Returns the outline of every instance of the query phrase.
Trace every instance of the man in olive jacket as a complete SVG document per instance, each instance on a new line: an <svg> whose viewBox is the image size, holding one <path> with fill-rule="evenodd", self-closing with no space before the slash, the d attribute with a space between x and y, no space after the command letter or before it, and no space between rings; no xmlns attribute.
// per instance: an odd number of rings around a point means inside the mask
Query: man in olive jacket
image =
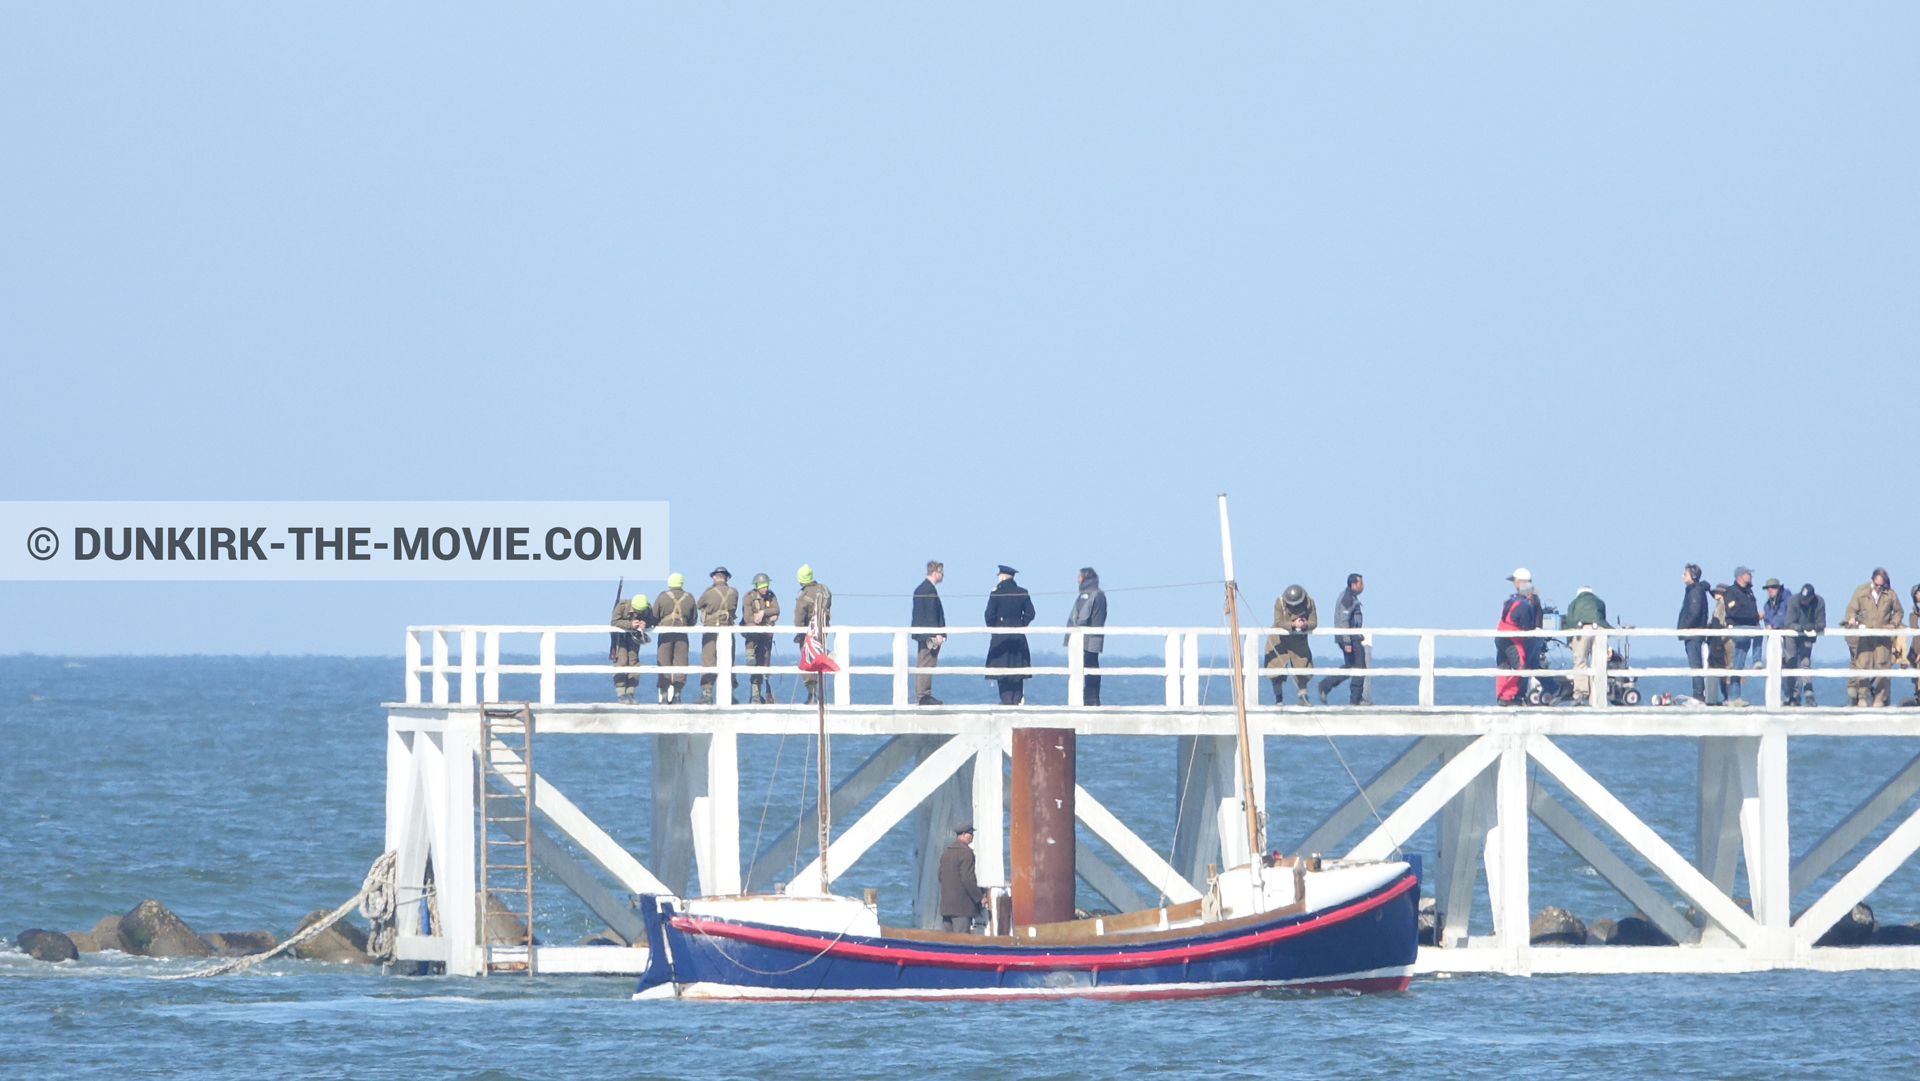
<svg viewBox="0 0 1920 1081"><path fill-rule="evenodd" d="M770 627L777 624L780 608L777 598L771 588L769 575L758 573L753 580L753 587L742 599L742 623L747 626ZM748 667L769 667L771 662L773 634L768 633L744 634ZM772 676L756 672L750 678L749 704L770 704Z"/></svg>
<svg viewBox="0 0 1920 1081"><path fill-rule="evenodd" d="M816 580L810 564L803 564L796 573L800 588L795 598L794 625L804 629L817 619L817 627L824 639L824 632L830 624L832 595L829 589ZM818 703L822 685L820 673L808 672L802 676L807 692L806 705ZM804 633L795 636L796 644L803 642L805 637Z"/></svg>
<svg viewBox="0 0 1920 1081"><path fill-rule="evenodd" d="M1569 629L1610 629L1605 604L1589 587L1580 587L1566 609L1564 626ZM1570 636L1569 643L1574 668L1583 668L1596 660L1603 669L1607 661L1604 636L1589 634ZM1592 680L1590 676L1578 675L1573 678L1574 690L1573 705L1590 704ZM1597 643L1601 643L1597 657L1594 651Z"/></svg>
<svg viewBox="0 0 1920 1081"><path fill-rule="evenodd" d="M981 912L986 892L977 882L975 854L971 848L975 830L971 823L961 823L956 828L956 839L942 852L938 873L942 929L951 933L971 933L973 921Z"/></svg>
<svg viewBox="0 0 1920 1081"><path fill-rule="evenodd" d="M668 576L669 589L655 596L653 606L656 626L682 628L695 625L697 609L696 599L682 588L684 577L676 572ZM657 638L657 664L661 666L686 666L688 662L688 635L685 631L669 632L663 629ZM662 673L657 676L656 684L659 701L665 703L681 701L687 673Z"/></svg>
<svg viewBox="0 0 1920 1081"><path fill-rule="evenodd" d="M1855 590L1843 614L1841 626L1862 629L1896 629L1903 626L1905 615L1884 568L1876 568L1869 581ZM1893 640L1892 636L1872 637L1848 637L1848 645L1852 655L1851 668L1869 670L1884 670L1891 667ZM1883 707L1890 704L1891 679L1881 678L1849 679L1847 692L1849 705Z"/></svg>
<svg viewBox="0 0 1920 1081"><path fill-rule="evenodd" d="M610 635L611 642L609 656L610 663L617 667L634 667L639 665L639 648L647 642L646 628L651 625L652 617L648 598L643 594L636 594L630 598L616 602L609 624L618 629ZM622 703L633 704L640 677L636 673L617 673L614 677L617 700Z"/></svg>
<svg viewBox="0 0 1920 1081"><path fill-rule="evenodd" d="M739 593L730 584L730 573L726 567L718 566L711 574L712 585L701 596L698 603L702 626L731 626L735 624ZM717 665L718 634L706 633L702 635L701 665L711 669ZM717 675L704 673L700 681L702 690L701 703L714 704ZM736 656L733 646L733 638L728 636L730 657ZM732 698L731 689L737 687L737 677L731 677L729 702Z"/></svg>
<svg viewBox="0 0 1920 1081"><path fill-rule="evenodd" d="M1275 601L1273 627L1290 633L1269 636L1266 640L1263 667L1270 670L1289 668L1311 668L1313 664L1308 635L1317 627L1317 610L1313 600L1302 586L1295 584L1288 586ZM1311 676L1295 675L1297 703L1304 706L1309 704L1307 689ZM1276 704L1284 704L1284 688L1286 676L1271 676Z"/></svg>

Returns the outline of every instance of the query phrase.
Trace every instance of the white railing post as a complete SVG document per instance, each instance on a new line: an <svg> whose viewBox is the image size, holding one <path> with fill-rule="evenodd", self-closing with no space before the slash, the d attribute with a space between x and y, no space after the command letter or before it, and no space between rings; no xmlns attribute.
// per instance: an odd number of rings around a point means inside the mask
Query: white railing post
<svg viewBox="0 0 1920 1081"><path fill-rule="evenodd" d="M1603 709L1609 708L1608 659L1610 644L1605 628L1594 626L1594 639L1590 649L1588 664L1590 671L1590 680L1588 701L1589 707Z"/></svg>
<svg viewBox="0 0 1920 1081"><path fill-rule="evenodd" d="M485 667L483 701L490 702L498 702L500 697L499 681L500 649L500 632L496 630L487 630L485 634L483 661Z"/></svg>
<svg viewBox="0 0 1920 1081"><path fill-rule="evenodd" d="M477 877L476 870L476 756L479 749L479 717L475 714L449 717L442 738L442 776L440 788L444 795L440 827L446 843L433 853L440 923L448 951L446 970L448 976L471 976L480 974L484 949L479 940L476 916Z"/></svg>
<svg viewBox="0 0 1920 1081"><path fill-rule="evenodd" d="M460 654L460 704L467 705L475 704L477 688L477 645L475 632L469 628L459 632Z"/></svg>
<svg viewBox="0 0 1920 1081"><path fill-rule="evenodd" d="M1181 704L1180 653L1180 635L1176 633L1166 635L1165 656L1165 704L1169 706L1177 706Z"/></svg>
<svg viewBox="0 0 1920 1081"><path fill-rule="evenodd" d="M892 688L892 702L895 707L904 707L910 704L910 688L912 655L909 648L910 640L909 633L905 630L895 630L893 637L892 662L893 673Z"/></svg>
<svg viewBox="0 0 1920 1081"><path fill-rule="evenodd" d="M419 678L421 663L421 644L417 632L409 628L405 635L404 651L405 655L405 684L403 689L404 701L409 704L419 704L422 698Z"/></svg>
<svg viewBox="0 0 1920 1081"><path fill-rule="evenodd" d="M433 666L432 685L433 703L439 705L447 704L449 699L449 684L446 672L448 664L448 640L444 631L436 630L432 632L432 662Z"/></svg>
<svg viewBox="0 0 1920 1081"><path fill-rule="evenodd" d="M556 632L551 630L541 631L540 646L540 700L542 705L555 704L557 675L556 668Z"/></svg>
<svg viewBox="0 0 1920 1081"><path fill-rule="evenodd" d="M1261 638L1260 632L1244 632L1243 655L1243 699L1249 708L1257 706L1260 700L1259 689L1261 670L1259 666ZM1263 793L1261 806L1266 806ZM1256 757L1256 765L1262 764Z"/></svg>
<svg viewBox="0 0 1920 1081"><path fill-rule="evenodd" d="M851 663L850 652L850 632L835 630L833 634L833 657L840 666L840 671L832 674L833 703L837 706L851 705L851 675L846 670Z"/></svg>
<svg viewBox="0 0 1920 1081"><path fill-rule="evenodd" d="M1084 706L1084 632L1076 629L1069 632L1067 644L1067 665L1069 669L1067 695L1067 704L1070 708Z"/></svg>
<svg viewBox="0 0 1920 1081"><path fill-rule="evenodd" d="M733 689L734 681L733 670L736 639L731 627L718 627L709 632L716 634L716 652L715 703L730 706L735 702Z"/></svg>
<svg viewBox="0 0 1920 1081"><path fill-rule="evenodd" d="M1184 636L1182 649L1183 691L1183 702L1190 707L1200 705L1199 644L1199 634L1190 632Z"/></svg>
<svg viewBox="0 0 1920 1081"><path fill-rule="evenodd" d="M1769 629L1764 640L1765 678L1765 694L1764 705L1767 710L1776 711L1781 709L1784 701L1782 679L1784 638L1779 632Z"/></svg>
<svg viewBox="0 0 1920 1081"><path fill-rule="evenodd" d="M1418 703L1422 706L1431 706L1435 704L1435 635L1429 632L1420 635L1418 645L1418 666L1420 671L1418 693Z"/></svg>

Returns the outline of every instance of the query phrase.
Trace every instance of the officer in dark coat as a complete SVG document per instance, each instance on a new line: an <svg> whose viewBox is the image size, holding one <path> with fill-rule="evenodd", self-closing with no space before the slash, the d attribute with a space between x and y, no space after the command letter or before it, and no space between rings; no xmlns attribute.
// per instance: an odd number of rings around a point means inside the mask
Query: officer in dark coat
<svg viewBox="0 0 1920 1081"><path fill-rule="evenodd" d="M1023 627L1030 625L1036 615L1029 593L1014 580L1018 572L1002 564L998 569L999 581L991 593L985 611L984 623L988 628ZM1027 637L1023 634L994 634L991 638L985 667L1024 668L1032 665ZM1002 704L1014 705L1023 702L1023 685L1026 675L1019 674L998 678L998 686Z"/></svg>
<svg viewBox="0 0 1920 1081"><path fill-rule="evenodd" d="M954 933L971 933L972 922L980 913L986 892L977 883L976 858L971 846L974 836L972 823L961 823L956 828L956 839L942 852L938 873L942 930Z"/></svg>

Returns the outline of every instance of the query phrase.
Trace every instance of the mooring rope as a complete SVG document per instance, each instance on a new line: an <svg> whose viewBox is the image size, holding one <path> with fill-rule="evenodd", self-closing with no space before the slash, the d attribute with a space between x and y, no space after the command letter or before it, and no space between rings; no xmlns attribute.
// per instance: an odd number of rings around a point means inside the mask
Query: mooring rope
<svg viewBox="0 0 1920 1081"><path fill-rule="evenodd" d="M231 959L207 968L185 973L149 977L168 980L210 977L232 974L284 953L326 931L356 907L374 925L368 941L368 954L378 960L389 960L394 938L393 918L398 906L395 879L396 852L387 851L374 861L358 893L321 920L296 934L269 951Z"/></svg>

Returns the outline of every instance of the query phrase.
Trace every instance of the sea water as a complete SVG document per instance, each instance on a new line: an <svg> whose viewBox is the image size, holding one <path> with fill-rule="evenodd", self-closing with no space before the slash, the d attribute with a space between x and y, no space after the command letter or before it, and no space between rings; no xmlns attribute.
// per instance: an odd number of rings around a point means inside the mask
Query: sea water
<svg viewBox="0 0 1920 1081"><path fill-rule="evenodd" d="M380 703L401 696L398 659L0 657L0 867L0 1077L853 1078L927 1075L1074 1079L1116 1076L1372 1078L1410 1071L1449 1077L1723 1078L1920 1076L1920 1057L1907 1033L1920 974L1778 972L1728 976L1494 977L1420 978L1405 995L1269 995L1186 1002L728 1004L630 1001L631 978L392 978L372 969L279 959L218 980L154 981L201 963L92 953L76 963L41 964L11 949L12 936L29 926L81 931L152 896L203 932L266 928L284 937L302 914L350 898L381 847L385 720ZM536 745L541 773L643 859L648 851L650 739L552 735ZM1695 741L1643 738L1558 741L1684 854L1693 851ZM1300 835L1406 743L1405 739L1269 740L1270 835L1278 846ZM1793 847L1802 851L1915 751L1900 740L1807 738L1792 742ZM1173 833L1174 740L1087 737L1080 741L1080 781L1163 852ZM785 735L742 740L742 849L751 852L795 821L809 768L811 714ZM1625 916L1631 908L1542 829L1532 831L1533 907L1556 903L1587 919ZM888 922L907 922L912 831L903 824L839 880L844 892L875 886ZM543 876L535 916L544 942L571 942L601 927L571 895ZM1905 867L1871 898L1882 924L1920 919L1920 873ZM1107 702L1154 701L1159 680L1109 678ZM935 689L950 702L989 700L986 681L949 675ZM879 741L835 739L835 774L848 773ZM561 684L568 699L611 698L611 688L586 678ZM1381 679L1376 700L1404 700L1411 686ZM1060 681L1034 681L1036 701L1062 697ZM1405 844L1432 853L1432 827ZM1446 697L1488 696L1460 680ZM1487 931L1483 892L1473 931Z"/></svg>

